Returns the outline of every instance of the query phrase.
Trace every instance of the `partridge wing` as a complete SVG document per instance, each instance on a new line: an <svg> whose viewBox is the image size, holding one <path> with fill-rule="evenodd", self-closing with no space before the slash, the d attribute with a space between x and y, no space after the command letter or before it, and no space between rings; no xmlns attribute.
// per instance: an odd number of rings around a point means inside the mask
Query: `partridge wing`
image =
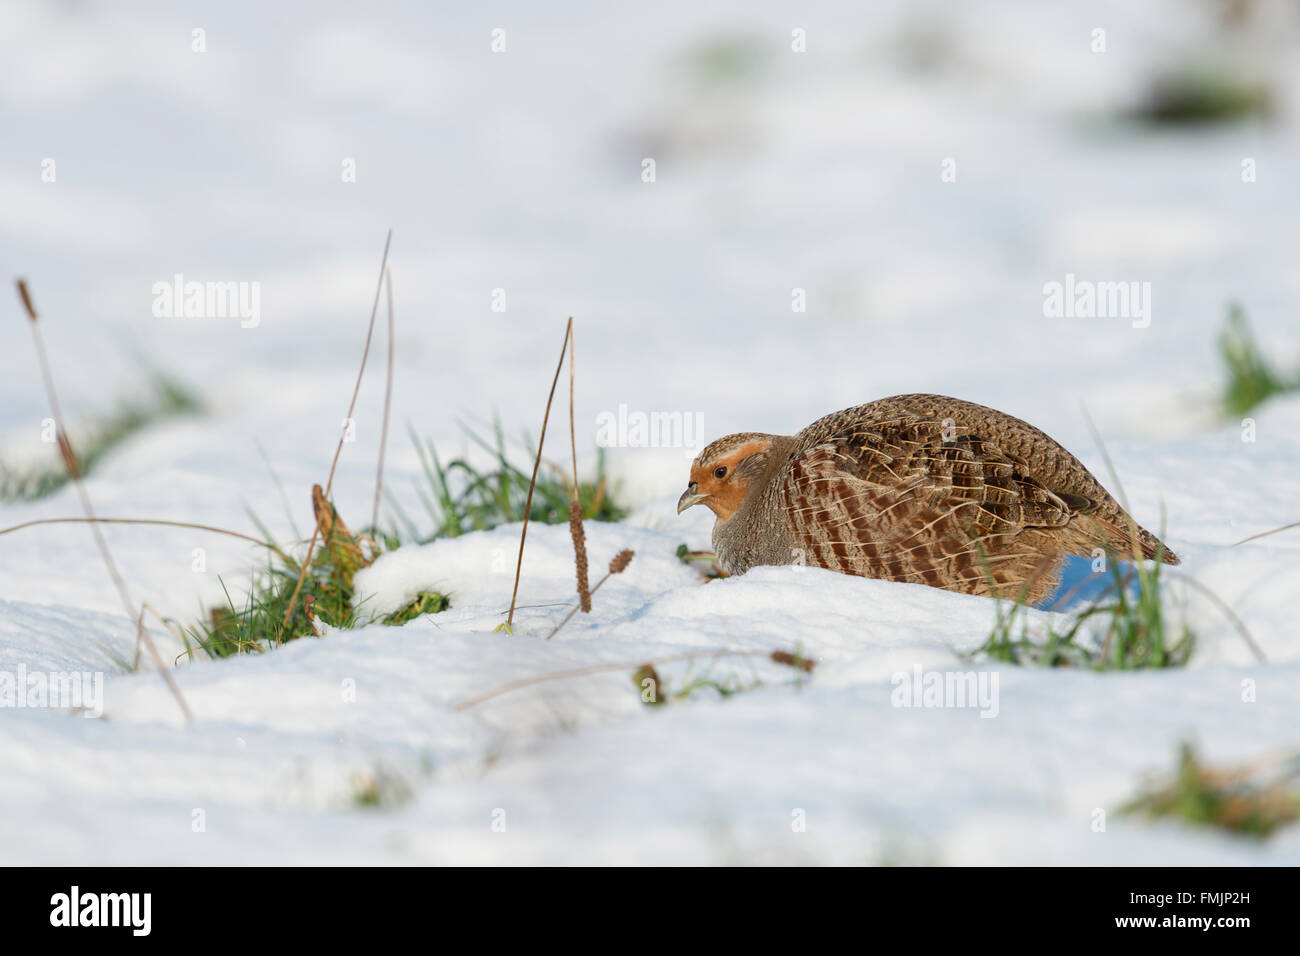
<svg viewBox="0 0 1300 956"><path fill-rule="evenodd" d="M1016 537L1028 527L1053 528L1067 524L1074 508L1027 474L993 442L967 427L920 415L901 415L887 419L852 422L813 442L794 456L779 479L779 494L806 562L844 572L966 591L979 589L980 581L1010 579L1000 568L1035 560L1035 551L1027 545L1017 546Z"/></svg>

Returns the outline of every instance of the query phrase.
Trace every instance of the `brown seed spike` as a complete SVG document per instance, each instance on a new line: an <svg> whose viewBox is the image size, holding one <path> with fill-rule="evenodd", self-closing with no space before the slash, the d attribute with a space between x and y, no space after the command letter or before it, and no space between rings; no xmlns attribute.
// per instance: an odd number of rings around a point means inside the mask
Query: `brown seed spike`
<svg viewBox="0 0 1300 956"><path fill-rule="evenodd" d="M70 442L65 433L61 429L57 435L59 449L66 469L71 478L78 479L82 476L78 460Z"/></svg>
<svg viewBox="0 0 1300 956"><path fill-rule="evenodd" d="M37 322L37 314L33 303L25 280L21 278L17 280L17 286L20 297L25 310L29 317L30 321Z"/></svg>
<svg viewBox="0 0 1300 956"><path fill-rule="evenodd" d="M633 675L633 681L640 690L642 695L642 701L649 705L658 705L666 703L666 698L661 695L662 682L653 663L648 662L640 667Z"/></svg>
<svg viewBox="0 0 1300 956"><path fill-rule="evenodd" d="M786 651L777 650L772 652L771 659L776 663L796 668L805 672L811 672L817 664L815 660L796 655Z"/></svg>
<svg viewBox="0 0 1300 956"><path fill-rule="evenodd" d="M577 501L572 501L569 510L570 527L575 553L575 561L577 577L577 589L580 600L580 606L583 613L590 613L592 607L588 576L588 561L585 544L585 535L581 507Z"/></svg>
<svg viewBox="0 0 1300 956"><path fill-rule="evenodd" d="M629 549L624 549L619 552L610 563L609 570L610 574L620 574L629 566L634 556L635 552Z"/></svg>

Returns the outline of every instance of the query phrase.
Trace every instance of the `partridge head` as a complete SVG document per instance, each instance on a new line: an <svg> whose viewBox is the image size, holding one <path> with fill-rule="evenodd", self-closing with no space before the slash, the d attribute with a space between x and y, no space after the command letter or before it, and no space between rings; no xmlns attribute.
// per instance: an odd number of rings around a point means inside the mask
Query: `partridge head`
<svg viewBox="0 0 1300 956"><path fill-rule="evenodd" d="M770 453L779 436L754 433L740 433L717 440L705 448L692 464L689 483L678 503L678 514L697 503L710 508L721 523L727 521L740 509L751 486L761 479L770 459Z"/></svg>

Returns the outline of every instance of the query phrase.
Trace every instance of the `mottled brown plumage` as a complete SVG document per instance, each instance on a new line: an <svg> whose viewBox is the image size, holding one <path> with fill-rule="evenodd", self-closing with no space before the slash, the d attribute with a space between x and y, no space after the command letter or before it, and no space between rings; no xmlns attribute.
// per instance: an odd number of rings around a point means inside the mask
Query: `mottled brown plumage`
<svg viewBox="0 0 1300 956"><path fill-rule="evenodd" d="M1180 559L1132 519L1077 459L1042 431L1014 417L980 405L939 395L915 394L887 398L828 415L791 437L746 432L717 440L703 450L692 465L689 487L679 500L679 512L699 502L711 508L717 517L712 541L722 567L736 575L758 565L808 564L855 575L926 584L950 590L1036 602L1055 587L1066 555L1091 555L1097 549L1132 558L1134 536L1141 556L1178 564Z"/></svg>

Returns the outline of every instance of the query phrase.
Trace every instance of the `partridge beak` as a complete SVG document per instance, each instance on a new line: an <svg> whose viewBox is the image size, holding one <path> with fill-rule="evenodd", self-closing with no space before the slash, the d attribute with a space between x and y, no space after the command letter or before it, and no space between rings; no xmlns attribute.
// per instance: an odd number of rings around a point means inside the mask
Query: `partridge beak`
<svg viewBox="0 0 1300 956"><path fill-rule="evenodd" d="M692 481L679 499L676 513L680 514L688 508L700 502L709 496L705 494L698 493L698 487L696 483Z"/></svg>

